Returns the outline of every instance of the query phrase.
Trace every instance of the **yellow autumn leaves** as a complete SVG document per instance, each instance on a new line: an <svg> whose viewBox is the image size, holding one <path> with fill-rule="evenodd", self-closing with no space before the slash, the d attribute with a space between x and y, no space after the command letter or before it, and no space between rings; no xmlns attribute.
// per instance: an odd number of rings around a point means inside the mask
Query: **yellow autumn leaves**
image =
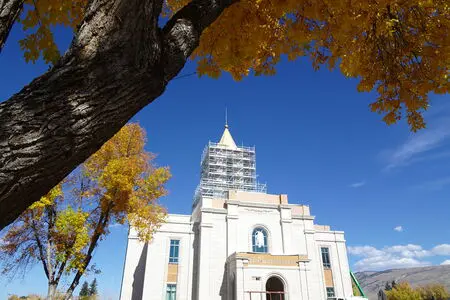
<svg viewBox="0 0 450 300"><path fill-rule="evenodd" d="M137 124L132 123L125 126L110 140L84 163L84 175L96 182L86 193L97 197L103 212L109 210L113 219L122 224L127 221L134 226L138 233L139 238L148 241L156 227L163 219L165 215L165 210L154 202L167 193L164 186L171 175L168 168L163 167L157 168L151 163L155 156L145 150L146 132Z"/></svg>
<svg viewBox="0 0 450 300"><path fill-rule="evenodd" d="M24 5L25 9L25 14L19 21L22 25L23 29L28 32L27 36L19 42L21 48L24 52L25 60L35 62L41 55L46 63L54 63L61 56L54 39L53 30L55 25L61 25L73 28L75 30L77 25L80 23L84 15L84 9L88 0L26 0Z"/></svg>
<svg viewBox="0 0 450 300"><path fill-rule="evenodd" d="M275 66L284 56L291 60L308 55L315 70L324 64L332 69L338 67L345 76L359 78L358 91L376 91L379 97L369 106L372 111L383 114L385 123L391 124L406 116L411 129L415 131L426 126L421 113L428 108L430 93L448 93L450 88L449 77L450 57L450 6L448 0L381 0L377 1L357 0L336 1L332 0L240 0L224 11L216 21L203 32L199 46L190 57L197 62L198 74L218 78L222 72L229 72L236 81L248 75L273 75L276 71ZM30 9L22 22L25 28L38 28L36 33L29 35L21 44L27 60L36 60L41 52L46 62L53 61L58 55L50 29L52 25L62 24L75 28L81 19L86 0L71 1L63 0L40 0L36 6L29 0ZM190 0L166 0L162 15L168 17L187 4Z"/></svg>
<svg viewBox="0 0 450 300"><path fill-rule="evenodd" d="M438 284L434 284L413 288L406 282L401 282L394 287L390 290L386 291L386 295L388 300L402 300L406 299L411 300L445 300L449 298L450 294L443 285Z"/></svg>
<svg viewBox="0 0 450 300"><path fill-rule="evenodd" d="M378 93L378 98L370 107L372 111L383 114L385 123L391 124L406 116L411 129L415 131L425 126L421 113L429 107L428 94L433 93L448 93L450 88L449 76L450 65L450 4L445 0L425 1L414 0L410 1L392 0L371 1L361 0L344 1L324 0L285 0L281 1L263 0L241 0L226 10L202 35L200 45L193 54L193 58L198 59L198 71L200 75L207 75L217 78L222 71L229 72L237 81L252 73L256 75L270 75L275 73L275 66L284 55L291 60L301 56L309 56L315 69L325 64L331 69L338 67L345 76L359 78L358 90L367 92L374 90ZM173 10L181 7L179 0L168 1Z"/></svg>
<svg viewBox="0 0 450 300"><path fill-rule="evenodd" d="M89 213L80 209L75 210L70 206L58 213L56 218L55 227L52 233L56 249L56 260L67 263L66 271L68 272L74 269L82 269L86 268L83 264L84 256L84 249L89 243L90 237L88 227L86 223Z"/></svg>

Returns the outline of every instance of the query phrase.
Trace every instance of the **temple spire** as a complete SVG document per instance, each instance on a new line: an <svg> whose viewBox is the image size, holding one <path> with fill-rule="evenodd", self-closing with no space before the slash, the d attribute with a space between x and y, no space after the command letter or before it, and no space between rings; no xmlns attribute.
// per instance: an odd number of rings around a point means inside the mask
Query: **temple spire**
<svg viewBox="0 0 450 300"><path fill-rule="evenodd" d="M225 111L225 128L221 138L219 142L219 144L228 148L233 149L237 149L237 147L231 134L228 128L227 109Z"/></svg>
<svg viewBox="0 0 450 300"><path fill-rule="evenodd" d="M227 108L225 108L225 128L228 128L228 123L227 112Z"/></svg>

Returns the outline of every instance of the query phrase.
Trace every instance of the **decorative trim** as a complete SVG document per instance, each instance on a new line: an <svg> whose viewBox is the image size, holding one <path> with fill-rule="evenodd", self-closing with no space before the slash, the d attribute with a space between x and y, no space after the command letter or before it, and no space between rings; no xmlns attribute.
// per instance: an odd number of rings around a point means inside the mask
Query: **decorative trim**
<svg viewBox="0 0 450 300"><path fill-rule="evenodd" d="M289 219L282 219L281 218L280 223L293 223L293 220Z"/></svg>
<svg viewBox="0 0 450 300"><path fill-rule="evenodd" d="M223 214L227 214L227 210L226 209L210 208L202 208L201 211L202 213L206 212L207 213L212 213Z"/></svg>
<svg viewBox="0 0 450 300"><path fill-rule="evenodd" d="M201 222L200 227L205 228L213 228L214 227L212 223L202 223Z"/></svg>
<svg viewBox="0 0 450 300"><path fill-rule="evenodd" d="M168 220L163 223L164 224L178 224L187 225L191 225L194 223L192 222L186 222L174 221Z"/></svg>
<svg viewBox="0 0 450 300"><path fill-rule="evenodd" d="M335 234L340 234L344 235L345 233L344 231L340 231L330 230L329 231L325 230L315 230L316 233L332 234L337 235Z"/></svg>
<svg viewBox="0 0 450 300"><path fill-rule="evenodd" d="M316 242L322 242L337 243L346 243L346 240L333 240L319 239L315 239Z"/></svg>
<svg viewBox="0 0 450 300"><path fill-rule="evenodd" d="M292 217L292 219L305 220L314 220L315 218L315 216L303 215L292 215L291 219Z"/></svg>
<svg viewBox="0 0 450 300"><path fill-rule="evenodd" d="M244 268L249 269L262 269L279 270L299 270L299 266L280 266L262 265L244 264Z"/></svg>
<svg viewBox="0 0 450 300"><path fill-rule="evenodd" d="M154 233L167 233L182 234L193 234L194 232L192 230L188 231L181 231L165 230L159 230Z"/></svg>
<svg viewBox="0 0 450 300"><path fill-rule="evenodd" d="M239 205L240 203L240 201L234 200L228 200L230 199L226 200L225 201L226 204L235 205Z"/></svg>
<svg viewBox="0 0 450 300"><path fill-rule="evenodd" d="M183 214L179 214L171 213L167 215L170 216L174 216L185 217L189 217L190 219L191 215Z"/></svg>
<svg viewBox="0 0 450 300"><path fill-rule="evenodd" d="M292 209L292 205L290 204L280 204L279 207L283 209Z"/></svg>
<svg viewBox="0 0 450 300"><path fill-rule="evenodd" d="M244 207L253 207L266 208L277 209L277 211L280 207L280 204L259 203L257 202L249 202L234 200L228 200L224 203L231 204L232 204Z"/></svg>
<svg viewBox="0 0 450 300"><path fill-rule="evenodd" d="M248 260L248 265L252 265L281 267L285 267L287 266L297 268L301 262L310 262L311 260L305 255L300 255L296 254L290 255L274 255L267 253L242 252L237 252L234 257L235 260Z"/></svg>

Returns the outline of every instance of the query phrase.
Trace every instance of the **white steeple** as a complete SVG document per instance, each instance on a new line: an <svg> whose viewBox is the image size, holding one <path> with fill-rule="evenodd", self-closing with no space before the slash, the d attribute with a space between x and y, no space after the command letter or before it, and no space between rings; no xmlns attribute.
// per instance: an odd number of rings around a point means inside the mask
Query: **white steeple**
<svg viewBox="0 0 450 300"><path fill-rule="evenodd" d="M233 149L237 149L237 147L228 129L227 110L226 108L225 115L225 128L221 138L219 142L219 144L228 148Z"/></svg>
<svg viewBox="0 0 450 300"><path fill-rule="evenodd" d="M231 134L228 128L228 126L226 123L224 131L220 140L219 143L221 145L231 149L237 149L237 147Z"/></svg>

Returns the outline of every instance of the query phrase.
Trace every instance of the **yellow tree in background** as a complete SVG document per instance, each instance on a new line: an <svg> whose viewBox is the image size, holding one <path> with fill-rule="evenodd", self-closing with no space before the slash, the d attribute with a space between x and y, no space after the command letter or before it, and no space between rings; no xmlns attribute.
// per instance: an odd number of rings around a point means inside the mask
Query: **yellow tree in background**
<svg viewBox="0 0 450 300"><path fill-rule="evenodd" d="M444 286L439 284L434 284L416 288L412 288L407 282L401 282L391 289L392 290L385 291L388 300L447 300L450 296L450 295Z"/></svg>
<svg viewBox="0 0 450 300"><path fill-rule="evenodd" d="M394 288L388 291L386 291L386 295L388 299L389 300L423 300L420 293L416 290L411 287L407 282L402 282L398 284L397 283L395 287Z"/></svg>
<svg viewBox="0 0 450 300"><path fill-rule="evenodd" d="M431 284L421 287L419 287L418 290L424 300L447 300L450 298L450 294L444 286L440 284Z"/></svg>
<svg viewBox="0 0 450 300"><path fill-rule="evenodd" d="M32 205L12 224L2 240L0 250L5 274L12 274L16 271L26 271L31 264L41 262L48 281L48 297L53 300L62 276L67 278L69 284L64 298L69 299L83 274L89 271L95 271L94 267L89 268L93 252L100 240L106 237L112 224L130 224L136 228L139 238L144 241L150 240L154 231L164 219L165 211L156 201L167 193L164 186L171 174L167 168L158 168L153 165L154 155L144 150L146 139L146 132L137 124L129 124L124 127L98 151L93 155L69 177Z"/></svg>

